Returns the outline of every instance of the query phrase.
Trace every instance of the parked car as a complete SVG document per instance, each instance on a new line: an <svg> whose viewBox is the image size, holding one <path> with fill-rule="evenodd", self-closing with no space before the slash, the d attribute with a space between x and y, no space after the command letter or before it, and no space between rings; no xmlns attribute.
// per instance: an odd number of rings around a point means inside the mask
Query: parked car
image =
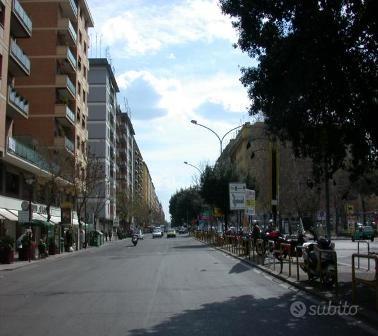
<svg viewBox="0 0 378 336"><path fill-rule="evenodd" d="M176 233L175 229L169 229L167 233L167 238L176 238Z"/></svg>
<svg viewBox="0 0 378 336"><path fill-rule="evenodd" d="M162 238L163 236L163 232L159 229L161 228L157 229L159 228L155 228L152 234L152 238Z"/></svg>
<svg viewBox="0 0 378 336"><path fill-rule="evenodd" d="M137 230L136 234L138 238L138 239L143 240L144 239L144 235L142 230Z"/></svg>
<svg viewBox="0 0 378 336"><path fill-rule="evenodd" d="M178 231L179 234L183 234L187 233L187 229L184 227L180 227Z"/></svg>
<svg viewBox="0 0 378 336"><path fill-rule="evenodd" d="M374 229L371 227L373 226L358 226L355 230L352 235L352 241L359 240L369 239L372 241L374 241Z"/></svg>

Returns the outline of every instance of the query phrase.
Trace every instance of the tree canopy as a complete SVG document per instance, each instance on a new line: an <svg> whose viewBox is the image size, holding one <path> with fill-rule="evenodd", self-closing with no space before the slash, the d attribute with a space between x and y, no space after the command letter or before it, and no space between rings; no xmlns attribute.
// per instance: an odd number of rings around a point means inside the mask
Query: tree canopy
<svg viewBox="0 0 378 336"><path fill-rule="evenodd" d="M251 102L250 115L263 114L270 131L281 139L291 141L297 156L310 156L315 164L327 162L330 174L346 164L345 157L349 158L348 166L357 176L367 167L372 167L378 163L378 134L376 124L372 122L377 114L378 95L377 80L377 37L378 29L377 24L378 0L309 0L305 1L285 0L220 0L222 11L233 18L233 23L239 34L237 46L257 61L257 66L242 69L242 83L247 88Z"/></svg>
<svg viewBox="0 0 378 336"><path fill-rule="evenodd" d="M176 192L171 198L169 204L169 211L171 215L171 222L173 226L176 226L184 224L184 222L190 221L197 218L203 208L203 200L200 195L196 187L190 187L192 188L182 189Z"/></svg>

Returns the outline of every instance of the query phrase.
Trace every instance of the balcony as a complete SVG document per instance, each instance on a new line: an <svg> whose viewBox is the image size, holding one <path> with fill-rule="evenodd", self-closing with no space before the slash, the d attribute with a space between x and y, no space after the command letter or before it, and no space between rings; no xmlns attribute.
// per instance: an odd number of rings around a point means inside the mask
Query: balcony
<svg viewBox="0 0 378 336"><path fill-rule="evenodd" d="M29 104L27 100L25 98L18 94L18 93L15 89L10 86L8 86L8 97L7 114L11 116L12 117L16 117L21 116L27 119L29 115Z"/></svg>
<svg viewBox="0 0 378 336"><path fill-rule="evenodd" d="M57 147L61 148L65 148L70 154L74 155L75 150L75 146L73 142L68 138L66 136L63 136L59 137L55 137L54 141L54 145Z"/></svg>
<svg viewBox="0 0 378 336"><path fill-rule="evenodd" d="M55 116L60 119L61 123L66 126L70 127L71 126L75 126L76 118L75 119L75 114L67 105L63 104L56 104L55 107Z"/></svg>
<svg viewBox="0 0 378 336"><path fill-rule="evenodd" d="M77 20L78 12L78 8L77 4L75 0L61 0L59 1L61 6L63 15L66 17L67 17L76 22Z"/></svg>
<svg viewBox="0 0 378 336"><path fill-rule="evenodd" d="M76 88L75 86L67 75L57 75L56 78L56 86L59 92L59 95L61 99L67 99L72 100L76 99Z"/></svg>
<svg viewBox="0 0 378 336"><path fill-rule="evenodd" d="M17 38L27 38L31 37L32 31L32 22L30 18L21 5L18 0L13 0L12 5L12 10L11 29L12 35Z"/></svg>
<svg viewBox="0 0 378 336"><path fill-rule="evenodd" d="M12 74L16 76L19 75L30 75L30 71L31 65L30 59L26 56L22 50L18 45L14 39L11 39L10 44L10 58L11 62L9 62L9 68Z"/></svg>
<svg viewBox="0 0 378 336"><path fill-rule="evenodd" d="M60 67L62 71L69 73L76 73L77 65L76 57L72 52L69 47L65 46L57 46L56 52L57 54L57 58L64 61L60 62Z"/></svg>
<svg viewBox="0 0 378 336"><path fill-rule="evenodd" d="M37 151L29 145L20 141L19 139L13 137L9 137L8 140L7 153L15 156L28 162L29 163L34 165L41 169L50 170L49 165Z"/></svg>
<svg viewBox="0 0 378 336"><path fill-rule="evenodd" d="M63 18L59 20L58 25L58 30L59 34L63 37L64 42L71 47L75 47L76 49L77 43L77 36L76 29L68 18Z"/></svg>

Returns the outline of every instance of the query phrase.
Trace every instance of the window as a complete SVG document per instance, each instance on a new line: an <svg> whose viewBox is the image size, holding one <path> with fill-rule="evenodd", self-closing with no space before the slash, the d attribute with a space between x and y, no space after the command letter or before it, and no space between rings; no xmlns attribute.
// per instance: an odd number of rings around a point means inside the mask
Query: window
<svg viewBox="0 0 378 336"><path fill-rule="evenodd" d="M82 83L78 82L78 93L80 97L81 95L81 84Z"/></svg>
<svg viewBox="0 0 378 336"><path fill-rule="evenodd" d="M79 30L79 42L81 45L82 41L82 34Z"/></svg>
<svg viewBox="0 0 378 336"><path fill-rule="evenodd" d="M77 122L80 123L81 115L80 109L78 107L77 112Z"/></svg>
<svg viewBox="0 0 378 336"><path fill-rule="evenodd" d="M86 93L83 88L83 101L85 104L86 100Z"/></svg>
<svg viewBox="0 0 378 336"><path fill-rule="evenodd" d="M84 130L86 127L86 120L85 116L83 116L81 125Z"/></svg>
<svg viewBox="0 0 378 336"><path fill-rule="evenodd" d="M88 50L86 42L84 42L84 52L87 56L87 48Z"/></svg>
<svg viewBox="0 0 378 336"><path fill-rule="evenodd" d="M87 79L87 69L84 65L83 70L84 78Z"/></svg>
<svg viewBox="0 0 378 336"><path fill-rule="evenodd" d="M78 57L78 70L81 71L82 65L81 57Z"/></svg>
<svg viewBox="0 0 378 336"><path fill-rule="evenodd" d="M80 139L78 135L77 137L76 144L78 151L80 148Z"/></svg>

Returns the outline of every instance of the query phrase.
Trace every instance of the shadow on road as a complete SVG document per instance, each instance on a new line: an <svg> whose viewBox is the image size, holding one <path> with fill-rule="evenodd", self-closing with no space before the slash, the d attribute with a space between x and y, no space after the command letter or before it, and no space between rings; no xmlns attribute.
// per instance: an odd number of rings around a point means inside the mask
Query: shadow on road
<svg viewBox="0 0 378 336"><path fill-rule="evenodd" d="M241 262L233 266L229 272L229 274L236 273L241 273L249 270L249 268Z"/></svg>
<svg viewBox="0 0 378 336"><path fill-rule="evenodd" d="M291 294L286 294L280 297L264 299L256 298L251 295L246 295L238 297L234 297L224 302L217 302L206 304L196 310L187 310L177 314L157 325L148 329L135 329L128 332L132 336L150 335L204 335L208 336L217 335L288 335L293 336L306 334L311 335L366 335L365 331L351 325L350 323L333 316L307 316L299 318L293 317L290 313L290 304L297 299Z"/></svg>

